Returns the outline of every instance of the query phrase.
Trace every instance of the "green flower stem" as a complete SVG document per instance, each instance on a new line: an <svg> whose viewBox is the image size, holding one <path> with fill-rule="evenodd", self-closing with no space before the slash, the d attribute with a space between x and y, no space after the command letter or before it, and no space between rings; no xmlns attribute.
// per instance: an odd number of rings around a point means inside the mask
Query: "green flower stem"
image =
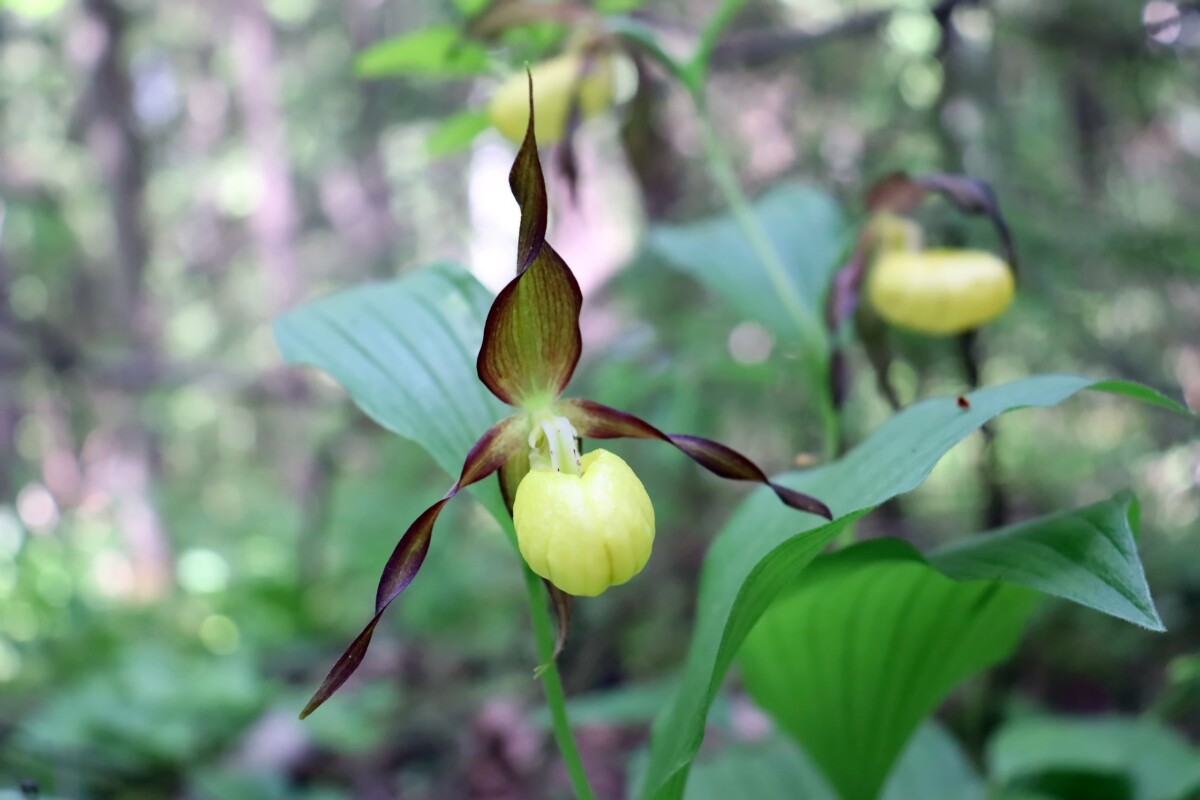
<svg viewBox="0 0 1200 800"><path fill-rule="evenodd" d="M540 579L522 562L537 647L539 662L544 665L540 674L551 715L554 735L578 800L596 800L590 786L568 720L565 697L560 677L553 659L555 642L552 622L548 611L544 588Z"/></svg>
<svg viewBox="0 0 1200 800"><path fill-rule="evenodd" d="M804 306L775 247L752 210L751 205L741 187L732 161L715 130L700 86L693 84L688 87L700 126L702 143L710 173L734 217L743 230L752 248L760 259L775 290L795 322L807 352L805 359L815 391L822 427L825 460L836 458L840 445L840 419L830 391L830 358L824 346L825 336L819 324Z"/></svg>

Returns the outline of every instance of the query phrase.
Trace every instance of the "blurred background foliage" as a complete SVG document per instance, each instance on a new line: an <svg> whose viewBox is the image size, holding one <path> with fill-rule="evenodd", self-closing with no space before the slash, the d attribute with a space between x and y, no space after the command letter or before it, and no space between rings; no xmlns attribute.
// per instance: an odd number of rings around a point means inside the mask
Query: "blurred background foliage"
<svg viewBox="0 0 1200 800"><path fill-rule="evenodd" d="M270 320L307 298L442 259L462 260L493 288L511 271L517 217L504 180L514 150L474 118L507 65L553 51L570 35L563 25L539 24L496 42L480 75L360 79L354 58L371 44L430 25L453 25L479 3L283 0L6 0L0 10L0 584L0 797L39 785L44 797L99 798L565 797L566 782L545 729L518 563L489 518L470 503L450 509L423 575L386 625L359 682L302 725L295 714L364 615L378 570L406 523L448 483L421 450L372 426L322 377L281 367ZM785 180L820 186L840 207L825 243L848 235L865 184L891 169L965 171L993 183L1024 262L1019 302L983 335L985 384L1056 370L1143 381L1200 408L1200 21L1174 2L981 0L937 4L752 0L716 48L709 95L717 125L752 195ZM1039 713L1142 715L1200 737L1200 452L1187 421L1098 394L1054 410L998 420L992 453L978 435L946 457L923 488L869 517L860 532L934 543L975 532L998 491L1008 520L1099 500L1132 483L1143 503L1142 555L1169 634L1157 635L1060 603L1042 612L1013 664L961 691L941 715L977 764L994 764L998 747L1020 748L1021 730L987 748L997 726ZM700 161L697 126L679 89L650 67L627 104L579 131L580 195L555 207L554 239L585 284L585 356L576 390L657 422L730 442L772 470L813 461L820 433L793 346L677 268L659 245L681 224L722 212ZM581 743L598 793L617 798L688 639L697 572L707 542L744 489L709 479L663 448L617 445L647 483L661 520L655 556L642 579L579 607L562 671L570 695L580 695ZM894 376L904 401L966 388L952 344L902 335ZM714 0L596 2L604 12L632 10L671 42L689 42ZM852 444L887 416L862 355L854 352L855 383L842 419ZM733 680L712 722L732 739L762 737L764 723ZM987 229L931 207L927 224L940 240L993 246ZM551 195L568 195L563 176L551 174ZM780 237L804 221L774 219Z"/></svg>

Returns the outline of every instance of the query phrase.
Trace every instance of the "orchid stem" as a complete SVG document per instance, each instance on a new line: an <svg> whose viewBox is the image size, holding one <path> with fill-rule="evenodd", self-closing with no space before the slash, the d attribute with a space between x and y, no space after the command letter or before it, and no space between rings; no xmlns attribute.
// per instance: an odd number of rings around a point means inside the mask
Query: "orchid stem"
<svg viewBox="0 0 1200 800"><path fill-rule="evenodd" d="M595 800L569 724L563 687L554 659L554 634L542 582L524 563L523 568L537 647L539 663L544 665L539 676L542 681L551 716L554 735L578 800Z"/></svg>
<svg viewBox="0 0 1200 800"><path fill-rule="evenodd" d="M811 313L805 308L774 245L753 211L750 202L741 187L733 162L714 128L701 85L692 82L688 87L699 124L706 163L712 178L752 248L759 258L776 292L796 324L807 352L805 360L810 372L822 425L823 455L827 461L837 457L840 446L840 419L832 398L828 373L831 366L823 332Z"/></svg>

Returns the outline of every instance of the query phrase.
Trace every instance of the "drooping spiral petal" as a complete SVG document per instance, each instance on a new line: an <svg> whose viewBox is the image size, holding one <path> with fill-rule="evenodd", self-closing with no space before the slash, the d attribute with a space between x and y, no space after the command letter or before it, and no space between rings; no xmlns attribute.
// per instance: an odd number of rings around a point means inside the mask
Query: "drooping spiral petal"
<svg viewBox="0 0 1200 800"><path fill-rule="evenodd" d="M509 176L510 187L521 209L516 277L497 295L486 320L483 344L476 363L480 380L502 401L517 406L553 400L565 388L578 362L582 346L578 320L583 297L572 271L545 240L548 215L548 198L535 140L532 81L530 76L530 117L527 132Z"/></svg>
<svg viewBox="0 0 1200 800"><path fill-rule="evenodd" d="M387 607L415 578L427 554L434 525L443 508L460 490L496 472L514 452L523 447L528 424L522 416L512 416L501 421L488 430L469 451L459 478L441 499L424 511L410 526L401 538L384 568L377 591L374 616L337 661L301 713L301 719L305 718L328 699L356 671L367 651L376 626Z"/></svg>
<svg viewBox="0 0 1200 800"><path fill-rule="evenodd" d="M964 175L937 173L913 176L898 171L877 181L868 189L865 200L866 209L871 213L884 212L903 214L910 212L931 192L940 194L954 204L957 209L965 214L986 216L991 222L1001 242L1007 262L1015 275L1018 267L1016 250L1010 230L1000 210L998 201L991 187L984 181Z"/></svg>
<svg viewBox="0 0 1200 800"><path fill-rule="evenodd" d="M556 409L570 421L581 437L598 439L627 438L657 439L671 444L711 472L723 478L756 482L769 486L784 503L793 508L832 519L831 510L818 499L772 482L761 469L746 457L729 447L714 441L694 436L664 433L638 417L589 400L581 399L561 400Z"/></svg>

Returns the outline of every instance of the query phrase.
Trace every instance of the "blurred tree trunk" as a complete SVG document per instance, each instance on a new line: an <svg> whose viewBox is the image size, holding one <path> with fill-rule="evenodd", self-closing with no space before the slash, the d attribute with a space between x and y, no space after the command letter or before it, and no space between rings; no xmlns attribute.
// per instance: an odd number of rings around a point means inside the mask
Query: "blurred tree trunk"
<svg viewBox="0 0 1200 800"><path fill-rule="evenodd" d="M303 293L296 252L298 209L290 168L286 121L279 107L279 76L277 67L275 31L270 18L258 0L237 0L232 7L232 32L238 97L246 136L259 171L261 192L251 219L251 224L259 259L265 271L272 312L279 313L295 304Z"/></svg>
<svg viewBox="0 0 1200 800"><path fill-rule="evenodd" d="M326 208L333 221L343 232L343 237L358 243L366 262L362 270L374 278L386 278L395 275L396 266L393 262L393 248L396 242L397 228L391 212L391 188L388 181L386 160L380 147L380 138L387 124L385 82L355 79L354 83L360 100L360 112L355 124L350 148L354 158L354 168L343 208ZM383 5L373 0L352 0L344 5L344 17L355 52L363 50L377 39L382 26L381 16Z"/></svg>
<svg viewBox="0 0 1200 800"><path fill-rule="evenodd" d="M127 23L125 12L112 0L85 0L75 32L73 54L88 74L88 83L77 117L82 127L82 135L100 174L108 197L115 244L116 271L100 284L110 288L111 315L100 323L126 341L137 360L153 371L157 362L157 326L144 288L150 245L144 222L145 146L139 132L130 77L122 56ZM117 524L123 535L134 570L134 594L142 600L155 599L165 590L170 574L169 546L150 496L159 462L157 439L142 419L139 398L118 392L106 396L97 392L96 410L101 424L82 447L94 487L112 498Z"/></svg>

